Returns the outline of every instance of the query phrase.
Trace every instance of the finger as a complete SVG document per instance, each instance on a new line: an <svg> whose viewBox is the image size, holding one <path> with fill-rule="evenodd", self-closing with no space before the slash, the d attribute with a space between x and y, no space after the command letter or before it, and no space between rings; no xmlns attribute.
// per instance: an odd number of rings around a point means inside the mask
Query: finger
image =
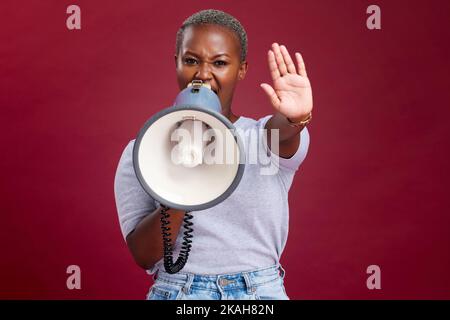
<svg viewBox="0 0 450 320"><path fill-rule="evenodd" d="M281 76L276 62L274 54L272 50L269 50L268 53L268 60L269 68L271 75L273 81L277 80Z"/></svg>
<svg viewBox="0 0 450 320"><path fill-rule="evenodd" d="M280 101L274 89L269 85L265 83L264 83L260 85L265 92L269 98L273 106L279 111Z"/></svg>
<svg viewBox="0 0 450 320"><path fill-rule="evenodd" d="M284 45L281 45L280 47L282 55L286 64L287 69L288 73L295 74L296 74L296 69L294 64L291 58L287 49Z"/></svg>
<svg viewBox="0 0 450 320"><path fill-rule="evenodd" d="M302 76L307 77L307 74L305 64L303 58L301 54L297 52L295 55L296 55L296 57L299 73Z"/></svg>
<svg viewBox="0 0 450 320"><path fill-rule="evenodd" d="M283 76L287 74L287 70L285 62L281 53L279 45L276 43L275 42L272 46L272 49L274 53L276 62L281 76Z"/></svg>

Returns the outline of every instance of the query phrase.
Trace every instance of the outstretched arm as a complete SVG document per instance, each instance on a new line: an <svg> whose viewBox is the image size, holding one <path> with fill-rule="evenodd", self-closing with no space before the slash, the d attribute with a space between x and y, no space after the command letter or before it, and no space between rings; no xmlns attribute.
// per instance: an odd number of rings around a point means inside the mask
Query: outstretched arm
<svg viewBox="0 0 450 320"><path fill-rule="evenodd" d="M307 74L304 61L300 53L295 54L297 66L294 63L286 47L274 43L268 53L268 63L270 72L273 82L273 87L265 83L261 84L262 89L265 91L275 111L274 115L267 122L265 127L268 132L267 140L270 148L271 134L271 129L279 129L279 137L280 141L278 155L284 158L289 158L293 156L299 147L300 139L299 134L304 127L293 127L289 123L296 123L306 119L309 117L313 107L312 90Z"/></svg>

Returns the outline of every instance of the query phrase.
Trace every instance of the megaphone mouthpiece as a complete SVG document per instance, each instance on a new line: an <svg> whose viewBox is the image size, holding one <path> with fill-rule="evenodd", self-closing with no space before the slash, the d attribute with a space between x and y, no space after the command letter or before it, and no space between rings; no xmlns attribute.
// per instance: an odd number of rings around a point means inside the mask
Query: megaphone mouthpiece
<svg viewBox="0 0 450 320"><path fill-rule="evenodd" d="M203 86L211 90L211 87L210 83L204 82L201 80L194 80L188 84L187 87L193 87L194 89L198 89Z"/></svg>

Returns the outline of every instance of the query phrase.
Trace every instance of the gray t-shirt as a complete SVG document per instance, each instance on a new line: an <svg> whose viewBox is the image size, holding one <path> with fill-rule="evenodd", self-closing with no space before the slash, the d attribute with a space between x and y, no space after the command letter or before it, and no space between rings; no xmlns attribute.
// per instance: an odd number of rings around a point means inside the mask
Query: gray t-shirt
<svg viewBox="0 0 450 320"><path fill-rule="evenodd" d="M220 274L240 272L275 265L279 261L287 240L289 219L288 192L291 186L294 175L299 166L305 158L309 147L309 134L306 127L300 133L300 145L294 156L289 159L280 158L269 150L262 130L271 116L269 115L257 121L253 119L241 116L234 124L242 140L246 153L246 164L244 174L240 183L233 193L226 200L215 206L205 210L192 212L194 226L192 249L183 271L198 274ZM132 158L134 139L125 148L117 169L114 186L117 210L121 229L124 239L144 217L155 210L160 205L148 195L141 186L135 174ZM174 251L174 259L177 258L182 242L183 233L181 228ZM162 259L147 272L151 274L163 266Z"/></svg>

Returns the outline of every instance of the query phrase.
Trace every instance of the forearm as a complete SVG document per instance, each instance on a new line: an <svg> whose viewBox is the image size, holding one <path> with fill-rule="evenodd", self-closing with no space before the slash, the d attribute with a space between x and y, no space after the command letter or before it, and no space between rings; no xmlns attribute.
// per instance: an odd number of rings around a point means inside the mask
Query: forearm
<svg viewBox="0 0 450 320"><path fill-rule="evenodd" d="M275 153L281 157L285 158L289 158L294 155L298 148L300 141L300 135L299 133L303 130L304 126L299 127L295 127L291 126L289 120L285 116L278 112L270 118L266 124L265 128L267 129L267 143L269 148ZM279 139L279 147L277 152L276 148L272 149L272 133L271 135L273 129L278 129ZM300 120L292 119L293 123Z"/></svg>
<svg viewBox="0 0 450 320"><path fill-rule="evenodd" d="M143 268L147 269L151 267L163 257L163 243L161 231L161 224L160 220L161 216L161 208L158 208L139 222L134 231L127 236L127 243L130 250L136 263ZM183 224L184 212L179 210L169 209L170 218L168 219L170 222L170 238L173 244L175 243L179 230Z"/></svg>
<svg viewBox="0 0 450 320"><path fill-rule="evenodd" d="M267 122L265 127L268 131L269 136L270 138L270 129L279 129L279 142L281 143L285 141L293 138L298 137L304 126L300 127L295 127L291 126L289 120L285 116L278 112L276 112ZM291 119L292 122L297 122L302 119Z"/></svg>

